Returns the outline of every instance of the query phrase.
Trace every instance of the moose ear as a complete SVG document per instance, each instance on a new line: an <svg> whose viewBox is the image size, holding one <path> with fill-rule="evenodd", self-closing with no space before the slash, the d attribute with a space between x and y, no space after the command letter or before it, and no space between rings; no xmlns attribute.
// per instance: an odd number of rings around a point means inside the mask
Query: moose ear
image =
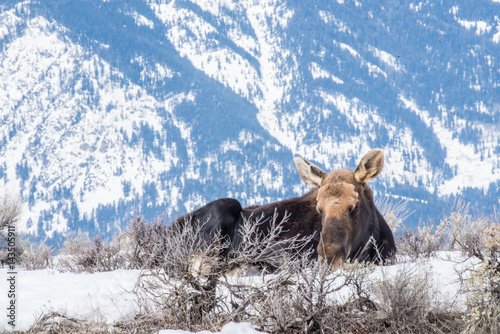
<svg viewBox="0 0 500 334"><path fill-rule="evenodd" d="M294 160L297 169L301 178L305 183L314 188L319 188L321 184L322 179L326 176L326 173L320 169L320 168L304 159L299 157L295 157Z"/></svg>
<svg viewBox="0 0 500 334"><path fill-rule="evenodd" d="M365 183L370 181L376 178L381 172L383 168L384 162L384 152L380 149L375 149L365 155L361 160L354 173L356 181L360 183Z"/></svg>

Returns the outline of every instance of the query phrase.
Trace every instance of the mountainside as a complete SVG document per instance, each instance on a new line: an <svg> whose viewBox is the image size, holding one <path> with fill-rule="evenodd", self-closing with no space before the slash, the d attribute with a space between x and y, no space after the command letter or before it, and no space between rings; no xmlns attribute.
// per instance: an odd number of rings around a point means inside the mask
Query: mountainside
<svg viewBox="0 0 500 334"><path fill-rule="evenodd" d="M460 197L479 210L491 213L500 200L500 1L429 1L403 5L395 1L385 0L367 4L354 1L243 1L77 0L5 1L0 6L0 187L19 190L26 202L25 228L29 233L57 237L69 229L108 234L114 232L136 213L152 218L164 214L171 219L219 197L235 197L245 205L264 203L302 194L307 191L295 170L292 156L299 155L314 162L326 170L355 167L361 156L377 146L387 152L384 173L372 184L378 198L415 200L413 221L423 218L439 219L444 207Z"/></svg>

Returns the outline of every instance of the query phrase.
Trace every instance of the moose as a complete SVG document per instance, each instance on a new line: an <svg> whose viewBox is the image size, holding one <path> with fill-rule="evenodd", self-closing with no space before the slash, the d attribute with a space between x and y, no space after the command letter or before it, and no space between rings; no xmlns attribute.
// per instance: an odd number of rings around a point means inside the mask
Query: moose
<svg viewBox="0 0 500 334"><path fill-rule="evenodd" d="M312 163L299 157L293 159L302 180L313 189L301 197L283 200L265 205L242 208L241 204L236 199L226 198L213 201L185 216L179 218L173 223L200 222L207 222L203 227L203 238L209 238L217 232L228 241L228 246L221 255L227 257L232 249L236 249L242 241L239 231L245 218L277 215L277 219L285 224L278 238L291 238L295 236L313 236L305 249L310 249L312 258L325 262L334 270L339 269L345 261L356 260L377 263L388 261L395 254L396 248L392 231L374 204L373 193L367 183L374 179L381 173L384 163L384 152L376 148L363 157L355 170L340 170L327 173ZM259 232L266 233L269 229L269 221L259 224Z"/></svg>

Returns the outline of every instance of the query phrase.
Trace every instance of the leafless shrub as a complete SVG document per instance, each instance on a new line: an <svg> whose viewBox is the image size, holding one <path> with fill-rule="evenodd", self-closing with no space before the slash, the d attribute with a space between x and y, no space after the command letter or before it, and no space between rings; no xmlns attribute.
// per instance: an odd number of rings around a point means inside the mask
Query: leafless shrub
<svg viewBox="0 0 500 334"><path fill-rule="evenodd" d="M52 266L52 259L53 248L47 245L45 241L37 242L32 242L27 238L19 242L23 250L21 257L20 265L29 270L37 270L44 269L48 268Z"/></svg>
<svg viewBox="0 0 500 334"><path fill-rule="evenodd" d="M176 328L193 331L206 330L218 330L229 321L249 321L264 331L272 333L368 333L375 332L398 333L448 333L461 332L497 333L493 329L498 328L499 268L500 228L491 223L482 235L481 245L477 247L489 262L484 262L482 269L464 274L464 291L470 295L467 314L460 314L440 302L430 274L420 267L402 266L390 276L385 269L380 280L375 280L371 274L376 269L373 264L346 263L341 270L332 272L326 264L312 260L306 248L310 239L297 237L291 240L280 240L279 236L283 233L283 224L274 217L253 217L245 221L239 230L240 246L221 258L229 242L216 233L208 240L201 237L206 222L179 224L166 228L160 219L151 224L138 217L131 222L131 226L109 243L79 235L74 242L65 244L65 251L72 260L71 265L78 270L97 271L119 268L144 268L135 288L140 311L136 318L101 328L102 333L132 333L155 332L163 328ZM442 231L453 231L449 223L450 219L445 219L437 229L424 226L416 230L417 237L399 246L399 251L420 258L430 257L445 241ZM43 322L53 333L65 333L55 325L61 324L69 332L86 333L91 324L70 329L73 321L59 317ZM230 277L239 268L258 266L262 274L251 277ZM263 223L271 223L268 233L261 233ZM269 268L273 269L272 274L267 275Z"/></svg>
<svg viewBox="0 0 500 334"><path fill-rule="evenodd" d="M400 326L406 323L410 326L414 325L414 321L420 321L420 319L425 319L431 308L432 294L432 287L428 273L424 271L418 276L415 269L407 267L399 271L392 277L388 275L384 272L383 277L372 287L378 307L383 316L395 324Z"/></svg>
<svg viewBox="0 0 500 334"><path fill-rule="evenodd" d="M29 270L45 269L51 265L52 253L52 248L46 245L45 241L35 243L31 242L29 238L21 238L17 225L21 217L23 204L21 198L15 195L10 195L4 194L0 201L0 264L11 263L19 264Z"/></svg>
<svg viewBox="0 0 500 334"><path fill-rule="evenodd" d="M445 223L441 223L438 227L431 224L427 225L422 225L410 231L405 227L403 227L403 231L396 235L396 239L398 254L407 256L409 261L413 261L424 258L430 258L431 256L435 256L437 251L443 250L446 244L446 235L444 231L446 227Z"/></svg>
<svg viewBox="0 0 500 334"><path fill-rule="evenodd" d="M111 333L128 334L126 333L135 334L145 334L158 333L160 330L170 328L168 323L161 313L155 313L157 314L138 315L133 319L124 321L114 324L113 329L116 331L111 331Z"/></svg>
<svg viewBox="0 0 500 334"><path fill-rule="evenodd" d="M244 219L241 227L238 232L241 241L236 249L231 250L229 257L228 264L229 269L236 268L250 264L258 264L271 271L289 263L296 255L304 252L306 247L314 236L303 237L298 235L290 238L279 238L284 231L284 226L289 218L289 214L285 214L281 221L278 221L278 214L276 211L272 217L266 217L262 215L258 217L251 217ZM265 233L262 231L261 226L269 221L269 227Z"/></svg>
<svg viewBox="0 0 500 334"><path fill-rule="evenodd" d="M229 321L249 321L263 330L274 333L307 333L352 330L367 312L374 310L375 304L371 302L367 292L368 277L375 267L370 264L346 264L342 270L332 272L328 265L311 259L311 254L304 249L311 238L297 238L285 241L278 238L283 228L276 215L271 217L269 233L262 234L258 226L264 222L265 217L258 217L253 220L246 220L239 232L242 242L240 247L230 252L229 257L222 262L218 256L227 245L218 234L208 243L198 238L204 223L173 226L168 231L165 243L166 248L163 267L144 271L137 283L136 293L139 297L142 314L151 316L153 324L162 319L162 326L192 330L216 330ZM271 275L248 277L233 277L227 276L238 266L259 264L270 263L275 270ZM350 298L345 305L337 304L336 293L343 289L350 290Z"/></svg>
<svg viewBox="0 0 500 334"><path fill-rule="evenodd" d="M21 216L22 210L22 202L19 196L13 195L8 195L5 193L0 200L0 264L13 263L19 263L22 252L22 249L18 243L14 241L18 236L17 225ZM7 251L10 247L11 252ZM11 258L13 254L15 258ZM9 246L9 240L11 245Z"/></svg>
<svg viewBox="0 0 500 334"><path fill-rule="evenodd" d="M205 222L199 222L173 225L169 228L163 245L164 249L161 268L145 271L139 281L137 292L140 297L144 311L151 314L161 310L164 318L168 320L171 327L191 330L216 329L228 321L245 319L248 315L249 305L264 296L262 290L249 285L231 284L225 275L242 266L268 264L275 269L287 263L305 246L306 240L298 237L287 240L280 240L279 236L283 231L283 223L277 221L277 214L271 218L269 233L263 234L258 227L265 222L266 217L258 217L254 220L245 220L239 232L242 241L239 247L231 251L227 259L221 260L224 248L228 247L228 241L223 239L219 234L215 234L211 240L205 240L201 237ZM221 288L226 292L221 294Z"/></svg>
<svg viewBox="0 0 500 334"><path fill-rule="evenodd" d="M497 216L481 216L475 217L470 214L468 204L458 202L454 211L441 223L445 225L451 249L459 250L467 259L473 258L482 262L472 268L465 268L457 271L461 279L461 292L465 294L467 310L463 317L465 324L464 333L479 333L496 334L500 333L500 225Z"/></svg>
<svg viewBox="0 0 500 334"><path fill-rule="evenodd" d="M126 259L120 251L119 245L113 242L102 241L101 236L96 237L91 241L84 234L79 234L74 237L65 241L63 249L60 254L57 264L60 270L66 270L77 273L84 272L97 272L110 271L127 267L126 263Z"/></svg>
<svg viewBox="0 0 500 334"><path fill-rule="evenodd" d="M123 259L120 254L120 249L111 243L102 240L100 235L93 239L91 247L89 249L85 249L82 254L81 254L76 257L77 261L76 260L77 265L82 266L85 270L90 272L111 271L116 269L123 268Z"/></svg>
<svg viewBox="0 0 500 334"><path fill-rule="evenodd" d="M202 234L204 222L198 224L172 225L164 239L164 251L162 261L162 268L157 267L143 272L139 280L136 291L140 301L140 306L144 314L161 314L170 328L181 328L189 330L212 328L219 325L219 305L223 304L221 297L216 294L217 282L218 277L221 273L222 269L217 258L225 245L218 234L209 243L198 236ZM194 259L200 259L196 263Z"/></svg>
<svg viewBox="0 0 500 334"><path fill-rule="evenodd" d="M348 289L349 293L347 299L337 300L331 304L330 310L324 319L321 328L321 332L360 333L378 332L384 327L379 319L374 316L377 311L377 307L371 295L370 288L373 283L373 278L371 275L376 268L376 264L364 262L360 263L357 261L345 263L342 268L343 290ZM364 247L368 247L375 242L372 237Z"/></svg>
<svg viewBox="0 0 500 334"><path fill-rule="evenodd" d="M490 221L490 226L483 231L483 236L482 240L484 248L480 248L480 253L474 252L476 257L478 253L483 256L482 263L477 269L472 271L465 277L463 289L467 294L467 305L468 311L465 317L466 327L465 331L468 333L473 333L496 334L500 333L500 224Z"/></svg>
<svg viewBox="0 0 500 334"><path fill-rule="evenodd" d="M236 284L232 284L226 280L224 284L228 291L231 298L231 304L239 307L232 310L232 320L239 321L243 320L250 321L265 331L274 333L295 332L301 332L308 333L316 331L321 328L323 320L331 307L331 294L343 287L343 278L340 272L333 275L325 265L317 262L311 262L307 254L292 259L286 262L271 276L262 277L262 281L252 284L245 284L243 280Z"/></svg>
<svg viewBox="0 0 500 334"><path fill-rule="evenodd" d="M225 305L227 321L250 321L265 330L273 332L281 332L299 328L307 332L312 328L317 326L327 304L325 299L336 278L328 276L329 270L318 271L318 262L311 262L311 249L306 249L314 236L303 237L299 236L286 239L280 237L290 215L285 215L279 222L277 212L271 217L261 216L246 218L238 232L241 242L237 248L231 251L223 273L233 272L235 268L258 266L263 272L262 280L257 284L248 284L246 277L237 282L224 276L219 277L219 283L227 292L228 300ZM261 224L269 224L265 233L262 232ZM270 270L274 273L271 277L263 275ZM322 294L313 293L320 290ZM317 274L316 276L307 273Z"/></svg>
<svg viewBox="0 0 500 334"><path fill-rule="evenodd" d="M289 300L289 305L283 305L286 311L280 324L285 324L289 327L278 326L270 327L272 332L281 332L285 329L298 333L351 332L361 329L360 323L365 323L368 314L374 310L374 305L367 294L368 288L369 276L375 265L355 262L351 263L345 263L342 269L334 272L324 263L308 261L304 262L296 261L293 267L284 269L285 274L295 273L295 277L292 276L288 279L296 285L290 285L286 295L281 296L281 300ZM340 294L341 290L347 297L343 300ZM279 299L275 300L274 305L279 305ZM364 326L367 331L370 326ZM266 312L260 314L270 314Z"/></svg>
<svg viewBox="0 0 500 334"><path fill-rule="evenodd" d="M160 265L164 258L165 238L167 228L163 220L156 220L152 223L148 223L142 217L136 216L129 222L129 225L125 231L119 234L114 235L110 242L102 240L100 235L91 240L86 233L79 232L75 234L70 233L66 239L57 259L57 266L62 270L66 270L74 272L79 272L86 271L90 272L101 271L108 271L121 268L126 269L142 269L156 267Z"/></svg>
<svg viewBox="0 0 500 334"><path fill-rule="evenodd" d="M408 200L402 199L398 201L394 201L387 197L376 200L376 205L379 211L383 216L393 233L397 232L398 228L413 212L410 208L410 203Z"/></svg>
<svg viewBox="0 0 500 334"><path fill-rule="evenodd" d="M262 276L261 280L248 281L246 277L235 281L227 278L222 282L229 293L231 305L238 306L232 310L230 321L249 321L264 331L272 333L308 333L351 332L358 328L358 324L365 320L367 312L374 311L374 305L369 298L367 293L368 289L369 275L375 269L373 264L345 263L343 269L333 272L327 264L311 260L306 253L288 260L272 275ZM349 297L344 303L340 302L342 292ZM369 326L364 327L369 330Z"/></svg>
<svg viewBox="0 0 500 334"><path fill-rule="evenodd" d="M389 275L384 271L381 279L376 282L371 286L371 290L374 296L374 301L377 307L377 317L382 320L386 328L385 332L402 333L439 333L452 331L456 331L459 326L458 315L450 317L452 313L449 308L449 305L438 303L437 292L433 284L433 278L428 270L418 270L418 267L404 266L399 269L395 274Z"/></svg>
<svg viewBox="0 0 500 334"><path fill-rule="evenodd" d="M60 254L70 256L74 256L82 252L85 248L89 248L91 244L91 240L87 233L83 233L80 229L77 233L71 232L67 235L62 248L60 251Z"/></svg>
<svg viewBox="0 0 500 334"><path fill-rule="evenodd" d="M88 334L93 333L100 334L111 333L116 332L104 323L91 323L67 315L59 312L49 312L40 315L33 325L29 329L25 334L64 334L71 333Z"/></svg>
<svg viewBox="0 0 500 334"><path fill-rule="evenodd" d="M128 227L119 237L120 242L124 244L122 248L125 250L128 263L131 268L142 269L160 266L162 260L165 247L164 243L166 238L167 230L166 224L163 220L155 219L153 223L149 223L139 216L135 216L129 223Z"/></svg>
<svg viewBox="0 0 500 334"><path fill-rule="evenodd" d="M0 201L0 231L4 231L6 229L10 226L16 225L19 221L22 211L22 201L19 196L14 195L10 196L4 193Z"/></svg>
<svg viewBox="0 0 500 334"><path fill-rule="evenodd" d="M81 319L67 314L63 312L57 312L51 311L42 314L38 317L33 325L26 332L26 334L112 334L149 334L158 332L161 329L167 328L165 321L161 316L138 316L134 319L121 321L113 324L108 324L102 320L92 321Z"/></svg>
<svg viewBox="0 0 500 334"><path fill-rule="evenodd" d="M469 212L469 205L460 202L456 205L456 209L446 218L442 222L446 227L451 249L457 249L461 251L464 256L475 257L481 260L485 259L486 254L485 253L486 248L484 244L483 235L484 231L490 226L491 220L487 217L473 217Z"/></svg>
<svg viewBox="0 0 500 334"><path fill-rule="evenodd" d="M54 262L55 267L62 271L81 272L82 268L77 268L76 261L76 257L80 255L87 249L91 248L91 240L87 234L80 230L77 232L71 232L67 235L62 247L59 251L59 253Z"/></svg>

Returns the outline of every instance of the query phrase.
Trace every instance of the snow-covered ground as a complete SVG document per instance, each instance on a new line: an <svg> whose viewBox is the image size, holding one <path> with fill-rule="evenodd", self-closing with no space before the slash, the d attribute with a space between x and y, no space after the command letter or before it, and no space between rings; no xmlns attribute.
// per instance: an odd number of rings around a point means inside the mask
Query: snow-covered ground
<svg viewBox="0 0 500 334"><path fill-rule="evenodd" d="M63 273L53 269L34 271L28 271L18 268L16 278L15 292L17 297L16 303L16 330L27 330L41 314L51 311L63 313L81 320L114 322L133 318L139 309L136 296L132 291L138 279L140 271L136 270L118 270L111 272L88 274ZM472 265L471 261L461 261L459 253L440 252L437 257L417 264L403 263L391 266L379 267L371 274L373 279L384 279L393 275L405 267L415 266L415 272L424 271L432 273L433 283L438 293L438 300L456 302L459 307L464 303L463 296L458 296L459 284L457 269L462 269ZM7 324L10 320L5 311L9 304L9 284L3 284L12 276L6 268L0 268L0 307L2 311L0 317L0 331L13 329ZM259 333L248 323L229 323L219 333ZM161 334L171 334L188 333L183 331L166 330L160 331ZM263 280L258 275L255 280ZM201 332L207 334L211 332Z"/></svg>
<svg viewBox="0 0 500 334"><path fill-rule="evenodd" d="M138 270L118 270L111 272L88 274L62 273L57 270L51 269L32 271L26 271L18 269L16 280L17 285L15 291L17 296L16 315L16 330L27 330L42 313L53 311L64 313L82 320L94 320L105 319L110 322L125 319L129 319L136 314L136 301L131 291L135 284L139 274ZM8 300L8 292L9 284L3 284L10 275L6 269L0 269L1 282L0 291L1 309L6 311ZM0 329L12 329L8 325L9 318L4 315L5 311L0 318Z"/></svg>
<svg viewBox="0 0 500 334"><path fill-rule="evenodd" d="M249 323L236 323L230 322L221 329L220 334L256 334L263 333L258 331ZM187 331L179 330L161 330L158 334L185 334L192 333ZM214 332L207 331L203 331L196 334L211 334Z"/></svg>

